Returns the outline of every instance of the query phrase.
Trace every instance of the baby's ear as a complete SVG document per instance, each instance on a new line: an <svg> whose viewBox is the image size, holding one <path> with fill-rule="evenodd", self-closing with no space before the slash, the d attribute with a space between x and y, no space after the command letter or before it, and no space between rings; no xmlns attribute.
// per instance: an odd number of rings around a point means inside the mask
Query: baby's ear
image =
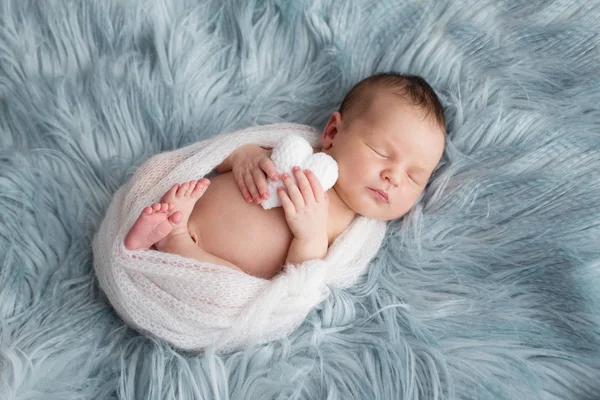
<svg viewBox="0 0 600 400"><path fill-rule="evenodd" d="M333 140L338 133L342 127L342 121L341 114L336 110L331 116L325 127L321 136L321 145L322 149L328 149L331 147Z"/></svg>

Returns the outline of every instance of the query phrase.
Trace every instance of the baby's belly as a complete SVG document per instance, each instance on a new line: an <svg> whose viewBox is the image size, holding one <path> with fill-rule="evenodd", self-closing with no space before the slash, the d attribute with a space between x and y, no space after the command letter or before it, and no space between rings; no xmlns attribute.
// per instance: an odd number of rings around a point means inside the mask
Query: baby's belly
<svg viewBox="0 0 600 400"><path fill-rule="evenodd" d="M191 232L195 232L198 236L198 242L202 249L216 256L233 263L245 272L251 275L270 278L276 274L285 261L293 236L287 225L283 209L279 207L268 210L264 210L261 205L254 203L247 203L243 197L235 181L232 173L225 173L211 178L211 183L203 196L198 200L191 215L188 226ZM278 195L271 192L271 196Z"/></svg>

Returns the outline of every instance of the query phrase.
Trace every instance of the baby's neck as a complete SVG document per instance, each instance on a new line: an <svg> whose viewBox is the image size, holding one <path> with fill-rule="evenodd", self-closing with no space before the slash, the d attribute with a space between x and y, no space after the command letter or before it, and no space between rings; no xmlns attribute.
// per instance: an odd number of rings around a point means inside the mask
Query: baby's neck
<svg viewBox="0 0 600 400"><path fill-rule="evenodd" d="M344 201L342 200L333 187L327 191L329 198L329 214L328 233L330 240L334 239L345 230L357 215L352 209L348 207ZM317 153L322 152L322 148L318 147L313 147L313 153Z"/></svg>
<svg viewBox="0 0 600 400"><path fill-rule="evenodd" d="M334 188L327 191L329 198L329 216L328 231L330 239L337 237L340 233L344 231L357 215L353 210L346 205L336 192Z"/></svg>

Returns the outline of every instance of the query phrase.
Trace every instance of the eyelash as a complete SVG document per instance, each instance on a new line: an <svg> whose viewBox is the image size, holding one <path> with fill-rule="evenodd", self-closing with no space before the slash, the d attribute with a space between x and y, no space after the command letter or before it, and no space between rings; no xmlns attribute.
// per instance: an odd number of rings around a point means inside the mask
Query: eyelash
<svg viewBox="0 0 600 400"><path fill-rule="evenodd" d="M370 145L369 147L374 153L380 157L384 158L385 159L388 157L386 156L385 156L380 153L372 147ZM419 181L418 183L412 176L408 175L408 178L414 183L418 185L419 185Z"/></svg>
<svg viewBox="0 0 600 400"><path fill-rule="evenodd" d="M373 148L374 147L368 146L372 151L380 157L387 159L388 157L383 155ZM414 183L418 185L419 185L419 181L418 183L412 176L408 175L407 175L410 180Z"/></svg>
<svg viewBox="0 0 600 400"><path fill-rule="evenodd" d="M378 155L378 156L383 158L387 158L388 157L380 153L370 146L369 146L374 153Z"/></svg>

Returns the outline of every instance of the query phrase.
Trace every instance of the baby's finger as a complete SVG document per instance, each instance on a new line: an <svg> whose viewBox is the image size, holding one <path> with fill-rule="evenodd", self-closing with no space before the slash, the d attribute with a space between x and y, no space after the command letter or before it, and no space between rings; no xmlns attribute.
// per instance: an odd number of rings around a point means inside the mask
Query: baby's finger
<svg viewBox="0 0 600 400"><path fill-rule="evenodd" d="M252 175L250 171L247 171L244 175L244 179L247 187L252 197L256 203L260 203L260 200L256 186Z"/></svg>
<svg viewBox="0 0 600 400"><path fill-rule="evenodd" d="M244 198L247 202L251 202L252 201L252 197L247 188L245 182L243 174L238 173L234 175L239 188Z"/></svg>
<svg viewBox="0 0 600 400"><path fill-rule="evenodd" d="M268 187L266 178L263 171L259 168L255 168L252 172L254 179L254 181L258 189L258 192L261 199L267 199L268 197Z"/></svg>
<svg viewBox="0 0 600 400"><path fill-rule="evenodd" d="M261 168L267 175L270 179L274 181L278 181L279 180L279 176L277 172L276 168L273 162L270 158L266 157L264 157L264 158L260 160L259 164Z"/></svg>
<svg viewBox="0 0 600 400"><path fill-rule="evenodd" d="M294 205L296 209L303 208L305 204L303 196L298 187L294 182L290 175L288 173L284 173L282 176L287 193Z"/></svg>
<svg viewBox="0 0 600 400"><path fill-rule="evenodd" d="M295 206L283 187L278 187L277 190L277 194L278 194L283 208L286 215L290 216L295 214L296 210Z"/></svg>
<svg viewBox="0 0 600 400"><path fill-rule="evenodd" d="M299 187L301 193L306 204L311 204L315 201L315 197L312 189L311 184L307 178L304 171L298 167L294 167L293 170L297 182L297 186Z"/></svg>
<svg viewBox="0 0 600 400"><path fill-rule="evenodd" d="M316 176L313 172L309 170L305 170L305 173L307 178L310 183L312 190L313 191L315 200L318 202L325 200L325 192L320 182Z"/></svg>

